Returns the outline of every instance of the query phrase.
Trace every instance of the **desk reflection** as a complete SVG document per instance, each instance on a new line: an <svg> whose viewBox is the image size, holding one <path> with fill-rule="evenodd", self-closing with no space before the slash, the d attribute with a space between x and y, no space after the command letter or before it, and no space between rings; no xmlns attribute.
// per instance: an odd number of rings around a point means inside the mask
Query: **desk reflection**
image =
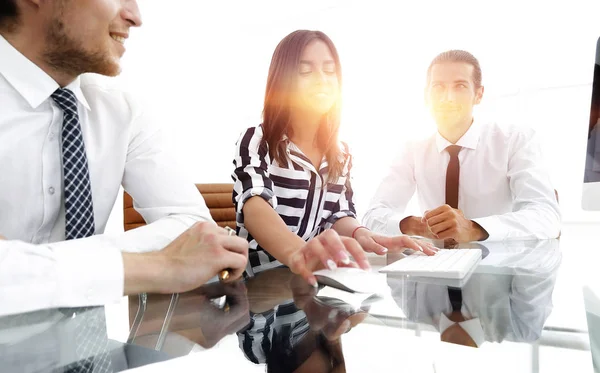
<svg viewBox="0 0 600 373"><path fill-rule="evenodd" d="M206 349L211 348L226 336L230 335L243 328L250 322L248 297L245 282L236 282L229 284L215 283L203 286L192 291L180 294L175 299L172 295L152 294L147 295L147 309L140 318L140 327L129 337L135 344L162 351L174 357L183 356L201 348ZM130 309L137 309L138 305L134 304ZM133 324L133 311L130 315Z"/></svg>
<svg viewBox="0 0 600 373"><path fill-rule="evenodd" d="M519 342L532 342L540 338L544 324L552 310L552 295L561 258L558 240L475 244L487 254L464 286L457 288L428 280L405 277L387 277L395 301L410 321L431 325L439 332L442 341L475 347L480 347L485 341L494 342L501 342L505 340ZM473 247L474 243L457 247Z"/></svg>
<svg viewBox="0 0 600 373"><path fill-rule="evenodd" d="M168 360L168 355L138 346L123 344L107 338L104 307L88 307L83 309L51 309L4 317L0 318L0 372L20 373L73 372L83 372L106 373L118 372L156 362Z"/></svg>
<svg viewBox="0 0 600 373"><path fill-rule="evenodd" d="M345 372L345 364L342 348L341 337L368 316L368 306L355 309L341 300L319 297L319 289L313 287L287 269L276 269L263 272L248 281L251 321L248 327L238 333L240 347L247 359L256 364L265 364L267 372Z"/></svg>

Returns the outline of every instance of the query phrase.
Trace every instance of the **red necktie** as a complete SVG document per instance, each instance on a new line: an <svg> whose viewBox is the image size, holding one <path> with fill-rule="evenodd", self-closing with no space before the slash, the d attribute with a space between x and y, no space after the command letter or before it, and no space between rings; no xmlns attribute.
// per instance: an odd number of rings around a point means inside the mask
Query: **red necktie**
<svg viewBox="0 0 600 373"><path fill-rule="evenodd" d="M457 210L458 207L458 192L459 184L460 166L458 156L458 154L462 148L462 147L455 145L450 145L446 149L450 155L450 159L448 165L446 175L446 204Z"/></svg>

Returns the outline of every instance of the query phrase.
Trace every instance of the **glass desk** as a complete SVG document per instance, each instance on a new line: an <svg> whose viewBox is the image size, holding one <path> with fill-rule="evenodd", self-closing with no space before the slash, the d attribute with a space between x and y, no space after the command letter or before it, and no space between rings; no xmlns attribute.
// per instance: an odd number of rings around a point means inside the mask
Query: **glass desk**
<svg viewBox="0 0 600 373"><path fill-rule="evenodd" d="M83 365L98 371L116 372L136 367L148 368L183 359L185 371L223 371L223 363L228 371L253 372L372 372L396 371L417 372L547 372L570 371L580 373L593 372L588 323L591 316L585 313L581 279L574 267L576 250L560 250L566 242L557 240L475 244L459 246L481 248L485 256L463 287L457 288L430 279L380 275L382 296L365 300L333 292L326 288L315 289L284 268L269 270L245 281L229 285L209 284L193 291L172 296L149 294L130 304L131 333L126 343L107 340L102 307L84 310L50 310L0 318L0 372L76 372ZM103 346L100 350L81 351L81 337L79 329L87 324L86 333ZM374 270L394 260L401 260L399 255L386 257L370 257Z"/></svg>

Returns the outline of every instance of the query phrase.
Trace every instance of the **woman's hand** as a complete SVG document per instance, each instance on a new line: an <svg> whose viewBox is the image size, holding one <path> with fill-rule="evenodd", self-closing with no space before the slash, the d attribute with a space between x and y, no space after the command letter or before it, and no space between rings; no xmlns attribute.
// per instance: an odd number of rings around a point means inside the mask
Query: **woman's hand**
<svg viewBox="0 0 600 373"><path fill-rule="evenodd" d="M416 251L420 251L429 256L434 255L439 250L431 244L427 242L410 238L411 237L405 235L393 236L386 236L377 234L365 228L361 228L356 231L354 236L357 241L365 252L373 252L380 255L386 254L388 251L397 252L401 252L407 249L412 249Z"/></svg>
<svg viewBox="0 0 600 373"><path fill-rule="evenodd" d="M299 249L293 252L287 260L288 265L291 271L299 275L315 287L317 282L313 272L317 270L325 268L334 269L338 267L358 267L366 270L371 269L363 249L355 239L339 236L333 229L329 229L312 239ZM354 262L350 260L354 257Z"/></svg>

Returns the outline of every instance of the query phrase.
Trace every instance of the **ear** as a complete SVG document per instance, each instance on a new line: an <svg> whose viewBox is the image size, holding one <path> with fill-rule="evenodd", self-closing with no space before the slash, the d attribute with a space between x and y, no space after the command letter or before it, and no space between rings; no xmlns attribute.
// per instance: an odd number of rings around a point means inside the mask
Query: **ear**
<svg viewBox="0 0 600 373"><path fill-rule="evenodd" d="M475 93L475 100L474 104L478 104L481 102L484 92L484 86L482 86L478 88Z"/></svg>

